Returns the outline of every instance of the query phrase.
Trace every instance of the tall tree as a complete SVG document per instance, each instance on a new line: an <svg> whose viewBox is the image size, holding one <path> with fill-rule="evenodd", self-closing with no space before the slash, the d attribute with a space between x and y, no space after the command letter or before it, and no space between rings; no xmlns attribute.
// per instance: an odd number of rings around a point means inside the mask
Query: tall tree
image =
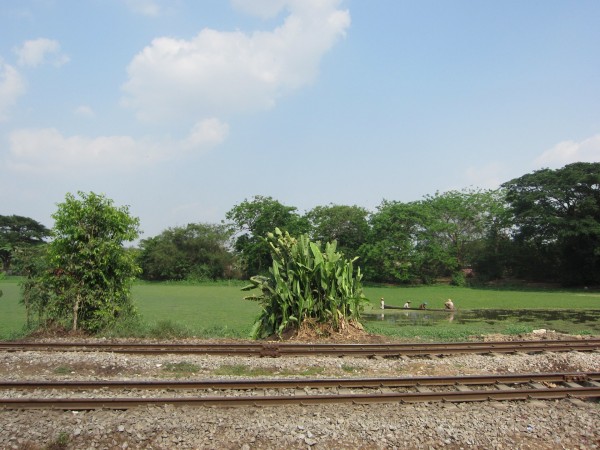
<svg viewBox="0 0 600 450"><path fill-rule="evenodd" d="M361 266L364 270L366 280L373 281L410 283L417 280L420 276L419 268L417 264L416 245L421 228L421 212L416 202L408 203L384 200L377 208L376 212L370 216L370 231L366 242L360 247Z"/></svg>
<svg viewBox="0 0 600 450"><path fill-rule="evenodd" d="M47 247L47 265L43 273L35 275L33 281L25 285L25 296L40 316L63 322L70 321L72 330L96 331L111 323L120 315L134 311L130 298L130 289L132 281L139 272L133 254L123 247L123 243L136 239L139 234L139 219L130 216L128 207L116 207L111 200L102 195L78 192L80 199L69 193L53 215L55 222L52 232L53 239Z"/></svg>
<svg viewBox="0 0 600 450"><path fill-rule="evenodd" d="M308 220L310 225L310 236L313 241L328 242L336 241L338 251L350 258L357 256L361 245L366 242L369 229L369 225L367 219L369 213L366 209L358 206L332 205L325 206L318 206L309 211L305 216Z"/></svg>
<svg viewBox="0 0 600 450"><path fill-rule="evenodd" d="M6 216L0 215L0 259L2 263L2 271L7 272L10 270L11 262L16 251L34 246L44 244L44 239L50 235L50 231L42 224L31 218L16 215Z"/></svg>
<svg viewBox="0 0 600 450"><path fill-rule="evenodd" d="M507 192L506 197L514 217L515 231L515 239L520 249L521 261L519 268L522 274L558 280L567 285L600 283L600 163L577 162L556 170L542 169L511 180L503 185ZM541 272L533 272L527 268L541 269Z"/></svg>
<svg viewBox="0 0 600 450"><path fill-rule="evenodd" d="M467 189L460 191L455 190L426 196L420 204L425 218L423 223L418 246L424 257L423 265L436 268L437 275L449 274L454 276L456 281L460 282L462 270L473 265L478 255L476 250L497 224L504 207L502 194L498 191L473 189Z"/></svg>
<svg viewBox="0 0 600 450"><path fill-rule="evenodd" d="M308 228L307 220L299 215L296 207L287 206L272 198L258 195L249 200L246 199L226 213L226 217L236 236L234 245L235 251L239 254L245 275L266 273L272 262L269 246L265 240L267 234L276 228L289 232L293 237L306 232Z"/></svg>
<svg viewBox="0 0 600 450"><path fill-rule="evenodd" d="M426 197L420 201L405 203L384 200L370 219L371 230L369 240L361 249L361 256L366 280L409 283L420 282L430 283L441 276L452 275L457 283L462 282L462 269L474 264L480 256L479 250L495 226L498 233L498 216L503 209L503 198L497 191L465 190L467 191L451 191Z"/></svg>
<svg viewBox="0 0 600 450"><path fill-rule="evenodd" d="M142 278L149 280L217 279L231 278L233 274L233 256L228 248L231 233L226 226L209 224L196 223L181 227L169 228L157 236L149 239L142 240L140 244L141 248L139 259L142 270Z"/></svg>

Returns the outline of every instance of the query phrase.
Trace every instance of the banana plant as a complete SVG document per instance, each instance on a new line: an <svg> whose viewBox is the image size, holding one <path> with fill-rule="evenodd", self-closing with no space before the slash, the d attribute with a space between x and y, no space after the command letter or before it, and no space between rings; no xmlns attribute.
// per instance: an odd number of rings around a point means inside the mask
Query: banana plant
<svg viewBox="0 0 600 450"><path fill-rule="evenodd" d="M320 323L331 323L333 330L338 330L350 321L358 322L364 306L368 301L363 293L361 281L362 277L360 268L353 269L356 258L349 260L336 250L337 246L335 241L326 243L323 252L319 243L311 242L307 234L295 238L277 228L273 233L269 233L265 239L269 245L273 261L268 276L255 276L250 278L250 284L244 287L243 291L259 290L259 292L244 298L260 302L261 312L254 325L253 336L259 338L275 335L281 337L282 333L290 329L297 329L305 320L315 320Z"/></svg>

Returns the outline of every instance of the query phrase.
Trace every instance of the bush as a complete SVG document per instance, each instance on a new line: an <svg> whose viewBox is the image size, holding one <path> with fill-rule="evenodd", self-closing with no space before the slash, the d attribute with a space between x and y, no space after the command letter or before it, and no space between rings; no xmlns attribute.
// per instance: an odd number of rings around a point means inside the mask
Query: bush
<svg viewBox="0 0 600 450"><path fill-rule="evenodd" d="M451 280L451 285L462 287L466 286L468 284L467 279L464 273L462 272L457 272L452 275Z"/></svg>
<svg viewBox="0 0 600 450"><path fill-rule="evenodd" d="M323 253L318 244L311 242L306 234L296 239L276 228L275 233L270 233L266 239L270 247L273 261L268 276L256 276L251 278L251 284L242 290L260 289L261 294L245 298L261 302L263 310L256 323L253 332L255 339L277 334L280 338L284 331L291 329L297 330L302 323L309 320L314 322L330 324L334 331L342 330L350 321L358 322L360 314L368 301L364 296L362 291L360 267L354 270L353 260L348 260L336 251L336 242L327 243Z"/></svg>

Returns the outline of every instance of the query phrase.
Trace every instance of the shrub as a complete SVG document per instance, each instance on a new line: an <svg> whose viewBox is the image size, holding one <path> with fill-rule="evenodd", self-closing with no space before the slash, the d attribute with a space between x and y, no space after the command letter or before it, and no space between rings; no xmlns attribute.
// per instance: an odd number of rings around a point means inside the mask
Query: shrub
<svg viewBox="0 0 600 450"><path fill-rule="evenodd" d="M305 321L330 324L334 331L340 331L350 322L358 322L361 313L368 300L363 296L360 268L354 269L354 260L346 260L341 253L336 252L336 242L327 243L323 252L318 243L311 242L305 233L296 239L276 228L275 233L269 233L266 239L270 248L273 261L268 276L254 276L243 290L260 289L261 294L245 297L251 300L259 301L263 309L253 329L253 337L260 338L276 334L280 337L284 331L297 328Z"/></svg>

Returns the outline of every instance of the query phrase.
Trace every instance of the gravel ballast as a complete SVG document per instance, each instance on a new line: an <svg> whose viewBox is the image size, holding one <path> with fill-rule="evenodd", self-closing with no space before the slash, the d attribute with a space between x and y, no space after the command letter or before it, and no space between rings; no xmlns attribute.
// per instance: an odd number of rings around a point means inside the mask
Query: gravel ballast
<svg viewBox="0 0 600 450"><path fill-rule="evenodd" d="M42 410L0 410L0 449L185 449L208 448L244 449L265 448L339 448L458 449L462 448L499 449L600 449L600 402L572 399L561 400L457 403L293 406L221 408L163 407L141 407L128 410L66 411ZM323 356L266 358L163 354L149 356L102 353L0 352L0 377L4 380L146 380L233 378L225 369L233 367L265 377L325 377L422 376L581 371L600 372L600 352L545 353L530 355L464 355L439 358L340 358Z"/></svg>

